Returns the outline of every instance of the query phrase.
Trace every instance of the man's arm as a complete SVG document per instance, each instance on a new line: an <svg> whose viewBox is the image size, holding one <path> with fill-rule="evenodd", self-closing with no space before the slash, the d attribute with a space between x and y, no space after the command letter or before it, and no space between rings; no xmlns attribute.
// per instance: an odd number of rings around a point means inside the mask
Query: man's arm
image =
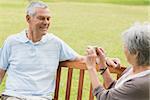
<svg viewBox="0 0 150 100"><path fill-rule="evenodd" d="M79 61L85 63L85 61L86 57L84 56L78 55L74 61Z"/></svg>
<svg viewBox="0 0 150 100"><path fill-rule="evenodd" d="M5 75L6 71L0 68L0 85Z"/></svg>

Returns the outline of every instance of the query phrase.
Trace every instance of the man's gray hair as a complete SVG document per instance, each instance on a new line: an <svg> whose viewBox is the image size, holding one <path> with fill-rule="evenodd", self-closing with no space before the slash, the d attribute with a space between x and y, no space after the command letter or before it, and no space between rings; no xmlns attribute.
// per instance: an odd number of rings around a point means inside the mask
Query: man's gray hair
<svg viewBox="0 0 150 100"><path fill-rule="evenodd" d="M137 65L140 66L146 66L150 65L150 23L145 23L142 25L139 23L137 23L123 33L123 38L125 45L129 51L131 55L132 54L135 55L137 54Z"/></svg>
<svg viewBox="0 0 150 100"><path fill-rule="evenodd" d="M34 16L36 14L35 9L36 8L48 8L48 5L43 2L31 2L27 8L26 13L26 14L30 16Z"/></svg>

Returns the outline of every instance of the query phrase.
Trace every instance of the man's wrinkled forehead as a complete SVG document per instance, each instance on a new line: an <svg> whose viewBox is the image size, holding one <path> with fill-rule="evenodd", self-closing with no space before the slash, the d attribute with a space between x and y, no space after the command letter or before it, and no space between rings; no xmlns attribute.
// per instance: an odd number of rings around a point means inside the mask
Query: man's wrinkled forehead
<svg viewBox="0 0 150 100"><path fill-rule="evenodd" d="M38 16L45 16L52 17L52 16L49 9L47 8L36 8L34 9L35 11L35 15Z"/></svg>

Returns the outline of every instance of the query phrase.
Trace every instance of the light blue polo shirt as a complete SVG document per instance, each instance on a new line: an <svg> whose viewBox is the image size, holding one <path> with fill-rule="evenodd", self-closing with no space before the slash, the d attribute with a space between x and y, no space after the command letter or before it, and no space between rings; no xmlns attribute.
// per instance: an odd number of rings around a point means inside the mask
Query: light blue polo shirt
<svg viewBox="0 0 150 100"><path fill-rule="evenodd" d="M0 57L1 55L1 47L0 49Z"/></svg>
<svg viewBox="0 0 150 100"><path fill-rule="evenodd" d="M45 96L49 95L54 92L55 83L56 73L58 67L59 61L72 60L73 60L79 55L65 43L60 39L52 34L47 34L42 37L41 41L34 43L27 38L26 36L26 32L25 30L20 33L16 35L11 36L7 38L3 46L1 51L0 62L0 68L7 70L7 74L8 76L6 82L6 88L3 94L14 96Z"/></svg>

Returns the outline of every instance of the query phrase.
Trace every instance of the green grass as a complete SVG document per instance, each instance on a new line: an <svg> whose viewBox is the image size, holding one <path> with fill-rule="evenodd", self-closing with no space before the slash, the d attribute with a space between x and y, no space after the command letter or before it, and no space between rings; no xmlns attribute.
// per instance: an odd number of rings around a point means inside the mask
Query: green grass
<svg viewBox="0 0 150 100"><path fill-rule="evenodd" d="M48 4L50 8L53 15L51 28L48 30L61 38L73 48L78 52L83 55L85 54L85 50L88 44L89 45L95 45L103 47L107 52L107 55L111 57L116 57L120 58L123 64L127 65L126 61L124 56L122 47L121 32L126 29L130 26L135 22L137 21L141 22L150 21L148 13L150 13L150 6L138 5L140 6L134 5L121 5L102 3L87 3L81 2L83 3L75 2L49 2ZM23 29L27 27L27 25L25 19L25 8L28 3L27 0L1 0L0 3L0 48L7 36L20 32ZM74 78L71 92L72 96L71 95L71 100L75 100L77 91L77 87L78 81L77 83L79 72L75 70L73 77ZM61 99L58 100L65 100L64 91L65 93L66 79L66 71L65 69L62 73L62 82L60 86L61 90L60 91L60 97ZM83 95L83 100L87 100L88 99L89 89L89 78L87 73L85 76ZM4 81L3 83L0 87L0 91L1 93L4 88ZM139 0L139 2L141 1L143 0Z"/></svg>
<svg viewBox="0 0 150 100"><path fill-rule="evenodd" d="M149 5L150 3L150 1L148 0L44 0L42 1L51 2L86 2L90 3L88 2L93 3L93 2L96 3L108 3L117 4L130 5Z"/></svg>

